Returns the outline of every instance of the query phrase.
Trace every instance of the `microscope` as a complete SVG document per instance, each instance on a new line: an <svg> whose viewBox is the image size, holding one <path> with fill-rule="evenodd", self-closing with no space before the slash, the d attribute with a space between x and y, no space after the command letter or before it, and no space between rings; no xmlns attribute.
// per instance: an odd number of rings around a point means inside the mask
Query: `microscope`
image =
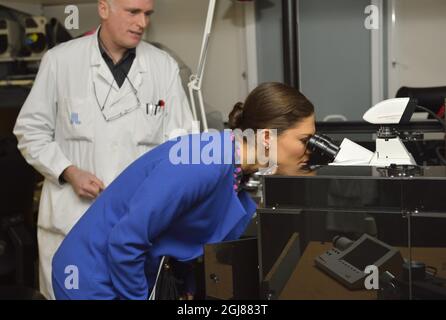
<svg viewBox="0 0 446 320"><path fill-rule="evenodd" d="M387 167L394 165L417 166L416 162L399 137L398 126L409 122L417 105L416 100L408 98L396 98L383 101L371 108L364 114L363 119L369 123L381 125L377 133L376 146L376 151L373 152L346 138L342 142L340 147L333 143L328 137L316 134L309 139L308 146L312 152L317 151L331 159L330 165L347 166L364 166Z"/></svg>

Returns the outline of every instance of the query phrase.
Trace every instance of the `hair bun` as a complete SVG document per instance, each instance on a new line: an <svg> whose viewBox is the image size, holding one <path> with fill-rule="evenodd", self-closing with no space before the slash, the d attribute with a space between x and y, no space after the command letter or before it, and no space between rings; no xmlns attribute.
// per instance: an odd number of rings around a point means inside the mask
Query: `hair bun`
<svg viewBox="0 0 446 320"><path fill-rule="evenodd" d="M229 120L228 124L230 129L234 129L241 128L243 115L244 103L242 102L238 102L233 108L233 109L229 115Z"/></svg>

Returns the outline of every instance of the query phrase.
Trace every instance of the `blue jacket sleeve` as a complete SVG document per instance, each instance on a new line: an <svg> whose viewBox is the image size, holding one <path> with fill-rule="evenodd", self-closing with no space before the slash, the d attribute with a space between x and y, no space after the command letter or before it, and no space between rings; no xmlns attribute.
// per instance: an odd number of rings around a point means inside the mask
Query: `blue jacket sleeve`
<svg viewBox="0 0 446 320"><path fill-rule="evenodd" d="M108 259L111 277L114 287L121 299L147 299L149 289L144 270L146 254L152 245L152 241L179 215L185 213L197 203L211 194L217 185L224 171L216 166L192 165L173 165L166 161L158 165L143 182L128 204L128 213L111 231L108 241Z"/></svg>

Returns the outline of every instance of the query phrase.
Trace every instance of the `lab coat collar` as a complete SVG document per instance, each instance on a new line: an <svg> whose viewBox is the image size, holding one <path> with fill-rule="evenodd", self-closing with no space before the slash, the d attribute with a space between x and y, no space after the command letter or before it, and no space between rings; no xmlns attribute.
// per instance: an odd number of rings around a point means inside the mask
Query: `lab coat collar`
<svg viewBox="0 0 446 320"><path fill-rule="evenodd" d="M103 58L100 51L98 39L98 34L100 29L100 25L91 39L92 43L91 66L93 70L93 79L96 90L98 101L102 107L111 85L113 89L102 111L105 117L107 118L111 117L122 108L125 108L129 106L120 106L119 102L124 98L134 94L132 86L127 79L123 84L121 88L119 88L109 68ZM143 57L142 44L139 44L136 49L136 56L128 75L128 77L137 91L139 97L140 91L139 89L143 82L143 78L142 74L147 72L147 65ZM107 106L113 106L112 110L108 110Z"/></svg>
<svg viewBox="0 0 446 320"><path fill-rule="evenodd" d="M91 39L92 43L91 67L98 67L98 73L103 79L107 81L109 85L111 84L114 79L112 74L110 70L104 60L102 56L100 51L98 39L98 34L100 29L100 25ZM135 66L136 71L140 73L146 73L148 70L147 64L143 58L142 45L140 42L136 49ZM118 86L113 85L116 90L119 90Z"/></svg>

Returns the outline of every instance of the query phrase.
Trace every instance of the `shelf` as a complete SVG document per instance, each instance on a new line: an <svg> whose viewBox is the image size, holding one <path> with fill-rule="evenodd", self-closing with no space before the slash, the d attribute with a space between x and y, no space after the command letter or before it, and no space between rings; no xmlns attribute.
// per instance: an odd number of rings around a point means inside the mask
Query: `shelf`
<svg viewBox="0 0 446 320"><path fill-rule="evenodd" d="M0 80L0 87L17 86L25 86L29 87L33 85L34 84L34 80Z"/></svg>

